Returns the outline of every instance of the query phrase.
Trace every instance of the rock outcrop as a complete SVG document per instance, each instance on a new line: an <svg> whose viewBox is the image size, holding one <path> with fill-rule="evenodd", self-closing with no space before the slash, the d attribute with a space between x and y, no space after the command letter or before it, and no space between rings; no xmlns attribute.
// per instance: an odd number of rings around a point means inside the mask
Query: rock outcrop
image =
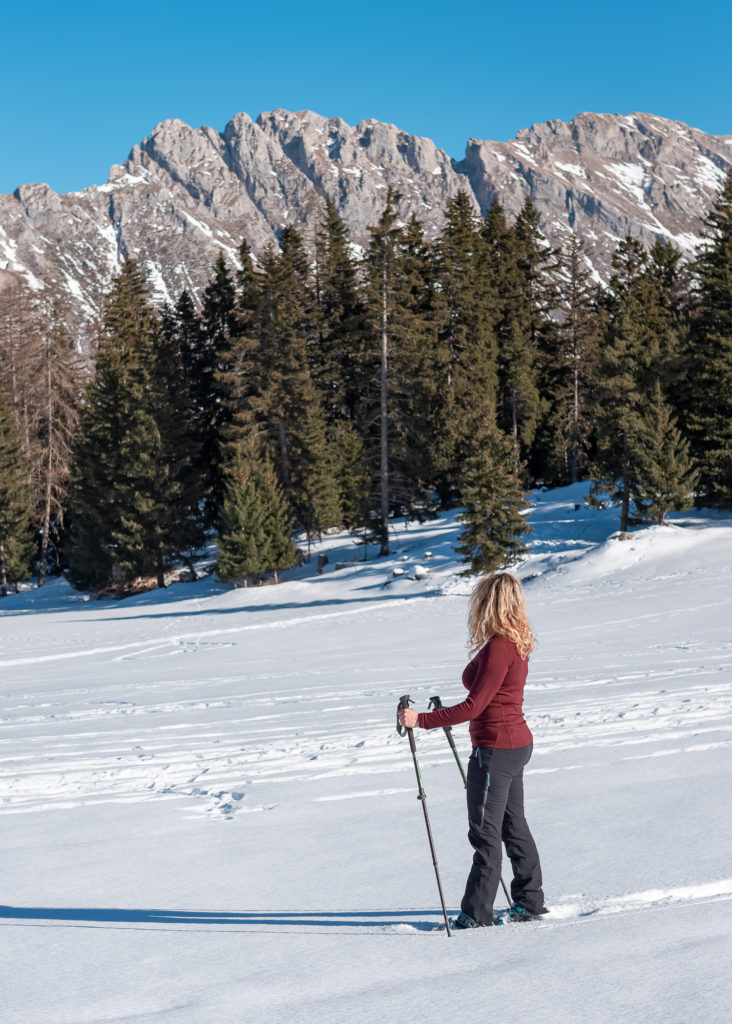
<svg viewBox="0 0 732 1024"><path fill-rule="evenodd" d="M584 241L596 278L607 280L612 250L627 233L649 244L657 237L672 241L688 256L699 241L703 219L732 163L732 137L717 137L653 115L581 114L568 123L553 120L521 131L509 143L469 140L464 161L455 161L428 139L415 137L393 126L369 119L354 126L310 112L272 111L253 120L242 112L221 133L205 126L195 130L179 120L165 120L131 152L124 164L112 166L107 184L59 195L44 184L27 184L0 198L0 284L19 276L37 290L50 283L65 290L80 319L95 320L110 281L127 254L141 263L156 301L174 300L184 286L199 296L220 249L234 262L242 237L256 250L275 242L285 225L296 225L311 242L327 196L333 200L357 244L367 244L369 226L378 220L389 186L399 193L402 218L417 214L430 238L440 233L445 202L462 190L471 196L477 213L485 212L497 195L511 216L530 195L539 210L543 230L553 244L562 244L573 230Z"/></svg>

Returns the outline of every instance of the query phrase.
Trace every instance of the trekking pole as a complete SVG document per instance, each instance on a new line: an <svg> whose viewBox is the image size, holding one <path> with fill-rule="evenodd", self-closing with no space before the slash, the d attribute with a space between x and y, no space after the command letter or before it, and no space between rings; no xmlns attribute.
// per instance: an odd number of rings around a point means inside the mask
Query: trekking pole
<svg viewBox="0 0 732 1024"><path fill-rule="evenodd" d="M443 726L443 730L446 735L461 774L465 788L467 789L467 778L461 760L457 751L454 739L452 733L452 727L448 726ZM429 699L428 709L440 710L443 706L439 696L434 696ZM501 875L500 881L510 907L512 901L509 892L502 876Z"/></svg>
<svg viewBox="0 0 732 1024"><path fill-rule="evenodd" d="M451 931L447 914L440 878L431 830L426 803L426 795L422 786L421 776L417 757L413 729L401 726L397 717L397 731L401 737L406 733L408 737L418 783L418 799L422 805L429 842L437 883L446 929L447 936L451 937ZM398 710L407 709L410 703L410 695L402 695L399 701Z"/></svg>

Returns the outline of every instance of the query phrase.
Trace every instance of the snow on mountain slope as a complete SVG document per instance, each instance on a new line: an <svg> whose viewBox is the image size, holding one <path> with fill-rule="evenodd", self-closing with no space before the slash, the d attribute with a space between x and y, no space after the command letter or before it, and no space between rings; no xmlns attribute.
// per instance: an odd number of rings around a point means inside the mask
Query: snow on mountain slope
<svg viewBox="0 0 732 1024"><path fill-rule="evenodd" d="M20 276L37 290L51 283L65 291L81 322L97 319L104 294L126 255L140 262L158 304L177 297L184 288L200 296L220 250L234 265L242 238L258 253L288 225L297 226L311 244L327 197L333 201L356 243L363 246L382 212L388 187L400 193L399 211L405 221L416 214L430 239L442 232L445 204L462 190L470 196L477 214L487 212L497 195L512 219L529 196L539 212L542 229L553 245L567 242L572 232L585 241L585 252L597 280L609 280L611 256L619 241L630 234L649 246L658 238L672 242L689 258L698 244L706 216L732 163L732 137L710 135L681 123L648 114L583 113L567 122L552 120L523 129L509 142L469 139L464 160L453 160L429 139L413 136L393 125L367 119L354 126L307 110L295 113L278 108L253 120L245 113L236 114L221 133L205 125L196 130L177 118L164 121L131 150L125 163L112 166L107 183L60 195L43 183L22 184L10 195L0 195L0 286Z"/></svg>
<svg viewBox="0 0 732 1024"><path fill-rule="evenodd" d="M520 567L540 644L530 668L525 707L536 745L527 776L527 813L541 850L550 917L539 925L447 936L435 930L441 917L408 745L393 730L397 698L408 691L421 709L435 692L448 704L461 698L468 582L455 575L456 514L423 526L395 523L392 557L364 564L350 537L329 537L322 545L330 560L321 576L310 562L280 585L232 591L208 579L120 602L88 602L61 583L6 599L0 606L0 802L3 875L1 1004L3 1024L85 1024L123 1021L226 1024L242 1020L387 1024L406 1018L432 1024L494 1001L503 1013L543 1022L721 1022L727 1019L732 928L732 824L728 785L732 722L732 519L706 512L674 516L672 526L637 531L628 541L612 538L617 516L585 507L579 486L534 494L532 552ZM461 780L442 732L416 733L444 890L451 909L457 909L470 860ZM468 754L467 725L454 729L460 751ZM426 579L412 579L417 564L432 570Z"/></svg>

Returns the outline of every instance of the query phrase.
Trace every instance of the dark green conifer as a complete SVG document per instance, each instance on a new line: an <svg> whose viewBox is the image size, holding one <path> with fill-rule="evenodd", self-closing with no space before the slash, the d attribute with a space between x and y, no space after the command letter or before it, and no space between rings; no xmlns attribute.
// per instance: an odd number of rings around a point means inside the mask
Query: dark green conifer
<svg viewBox="0 0 732 1024"><path fill-rule="evenodd" d="M495 330L497 315L497 298L487 242L481 231L467 194L461 191L446 207L446 227L437 245L436 266L438 286L435 292L439 329L433 372L433 414L430 425L438 490L444 502L454 489L465 453L475 431L487 416L495 416L497 401L497 348Z"/></svg>
<svg viewBox="0 0 732 1024"><path fill-rule="evenodd" d="M555 330L545 332L544 345L540 356L541 380L545 410L540 426L532 460L540 476L557 483L576 482L586 470L591 441L593 414L591 396L596 364L600 319L597 308L597 290L591 280L591 273L584 255L584 243L572 234L567 252L560 255L562 274L562 286L557 293L559 320Z"/></svg>
<svg viewBox="0 0 732 1024"><path fill-rule="evenodd" d="M684 394L688 418L686 426L692 443L692 450L700 469L700 490L705 501L728 504L732 501L732 172L729 172L718 197L706 220L706 233L694 267L694 296L686 363L686 383Z"/></svg>
<svg viewBox="0 0 732 1024"><path fill-rule="evenodd" d="M134 262L127 260L107 302L103 335L97 355L96 377L85 393L71 492L72 530L69 558L70 578L74 586L87 587L115 582L125 584L139 576L155 576L159 587L164 585L164 568L171 559L185 554L195 537L194 502L181 477L188 464L191 446L186 427L187 410L180 368L168 350L148 301L145 284Z"/></svg>
<svg viewBox="0 0 732 1024"><path fill-rule="evenodd" d="M351 245L345 224L338 215L334 202L327 198L325 212L316 237L316 311L317 339L309 348L309 360L313 379L321 394L328 425L357 418L363 387L363 352L367 327L365 309L359 290L357 270L351 254Z"/></svg>
<svg viewBox="0 0 732 1024"><path fill-rule="evenodd" d="M513 438L518 466L529 458L543 408L540 386L539 353L546 345L545 333L556 330L548 314L556 303L552 282L554 255L541 234L537 211L528 197L513 227L507 228L502 208L496 201L486 217L483 232L489 251L489 258L498 299L498 314L496 322L499 368L499 426Z"/></svg>
<svg viewBox="0 0 732 1024"><path fill-rule="evenodd" d="M515 465L515 449L512 439L503 434L492 419L487 418L474 438L472 450L465 463L460 484L466 511L458 517L465 526L458 539L457 550L461 559L469 565L462 575L491 572L514 565L528 549L522 538L529 530L526 518L520 513L528 508Z"/></svg>
<svg viewBox="0 0 732 1024"><path fill-rule="evenodd" d="M226 471L227 476L221 521L217 569L219 577L225 581L241 579L246 587L249 576L273 571L276 579L279 570L292 566L296 560L295 548L291 538L292 521L283 493L269 458L261 454L254 443L236 449Z"/></svg>
<svg viewBox="0 0 732 1024"><path fill-rule="evenodd" d="M658 525L663 525L665 516L669 511L691 508L694 502L694 490L698 481L698 473L689 454L689 442L683 438L670 407L664 399L659 381L657 381L650 402L642 413L634 441L633 478L631 484L631 493L636 508L640 514L653 516Z"/></svg>
<svg viewBox="0 0 732 1024"><path fill-rule="evenodd" d="M261 465L262 492L265 498L265 511L264 522L266 559L269 569L273 572L275 581L278 582L278 572L294 565L297 560L297 554L292 538L292 516L283 490L279 482L273 464L266 455Z"/></svg>
<svg viewBox="0 0 732 1024"><path fill-rule="evenodd" d="M394 507L407 509L422 498L432 470L429 429L430 401L436 383L433 367L433 355L436 345L436 324L432 313L433 277L433 260L420 223L413 217L405 227L399 219L397 194L389 189L384 210L377 225L370 228L371 239L365 261L365 292L370 334L367 361L367 375L361 424L366 459L371 471L371 508L378 509L381 523L381 554L388 554L388 516Z"/></svg>
<svg viewBox="0 0 732 1024"><path fill-rule="evenodd" d="M246 279L235 314L236 337L225 351L219 383L224 395L228 423L225 433L228 445L246 445L252 438L263 444L272 457L292 510L303 527L314 533L340 522L341 514L335 463L329 444L321 396L312 381L308 357L315 330L316 314L308 260L299 233L290 227L282 232L280 253L269 245L261 259L261 271L254 273L247 255L242 262Z"/></svg>
<svg viewBox="0 0 732 1024"><path fill-rule="evenodd" d="M268 568L266 561L265 501L261 485L261 456L250 445L248 449L238 448L226 468L226 481L221 516L217 570L219 577L226 582L241 578L246 587L248 575L264 572Z"/></svg>
<svg viewBox="0 0 732 1024"><path fill-rule="evenodd" d="M207 523L215 522L223 495L223 481L221 463L221 442L225 432L227 409L218 374L232 337L237 331L236 308L236 288L233 277L221 251L215 263L213 276L204 292L200 321L199 349L192 364L190 374L190 392L202 433L200 444L200 457L207 474L205 492L210 495L205 505Z"/></svg>
<svg viewBox="0 0 732 1024"><path fill-rule="evenodd" d="M635 442L643 412L649 404L659 373L664 380L676 354L678 342L667 296L643 246L635 239L629 237L620 243L613 257L613 274L605 303L605 326L602 333L595 392L596 412L596 446L595 467L602 478L598 485L620 499L621 532L626 532L630 522L631 483L634 475Z"/></svg>

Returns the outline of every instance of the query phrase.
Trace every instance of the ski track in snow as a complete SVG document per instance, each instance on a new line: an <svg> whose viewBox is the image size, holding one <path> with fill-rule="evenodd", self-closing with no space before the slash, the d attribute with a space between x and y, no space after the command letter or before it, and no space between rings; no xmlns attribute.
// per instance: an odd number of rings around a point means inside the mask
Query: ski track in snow
<svg viewBox="0 0 732 1024"><path fill-rule="evenodd" d="M77 687L3 699L0 704L0 813L44 811L83 804L174 798L191 798L206 813L224 817L261 808L256 790L266 783L288 784L351 777L351 791L327 797L333 800L402 793L403 787L373 788L374 776L411 773L402 741L384 720L383 704L408 689L409 671L424 688L424 675L406 664L389 666L401 676L398 686L373 678L366 689L358 685L358 672L335 688L330 681L295 687L287 683L303 672L248 674L244 687L240 676L205 680L209 697L160 701L157 690L172 691L171 683L133 682L125 685L126 701L105 697L105 690L119 692L119 682L100 682L93 691ZM591 750L595 764L693 753L732 745L732 687L719 679L732 665L724 654L716 661L706 650L702 666L689 653L680 667L676 658L649 671L595 679L535 680L527 697L530 724L542 739L528 772L543 773L576 768L578 764L546 764L569 750L574 759ZM440 731L419 734L420 758L426 769L452 760ZM291 723L293 710L298 718L294 736ZM443 674L448 666L436 665L436 674Z"/></svg>

